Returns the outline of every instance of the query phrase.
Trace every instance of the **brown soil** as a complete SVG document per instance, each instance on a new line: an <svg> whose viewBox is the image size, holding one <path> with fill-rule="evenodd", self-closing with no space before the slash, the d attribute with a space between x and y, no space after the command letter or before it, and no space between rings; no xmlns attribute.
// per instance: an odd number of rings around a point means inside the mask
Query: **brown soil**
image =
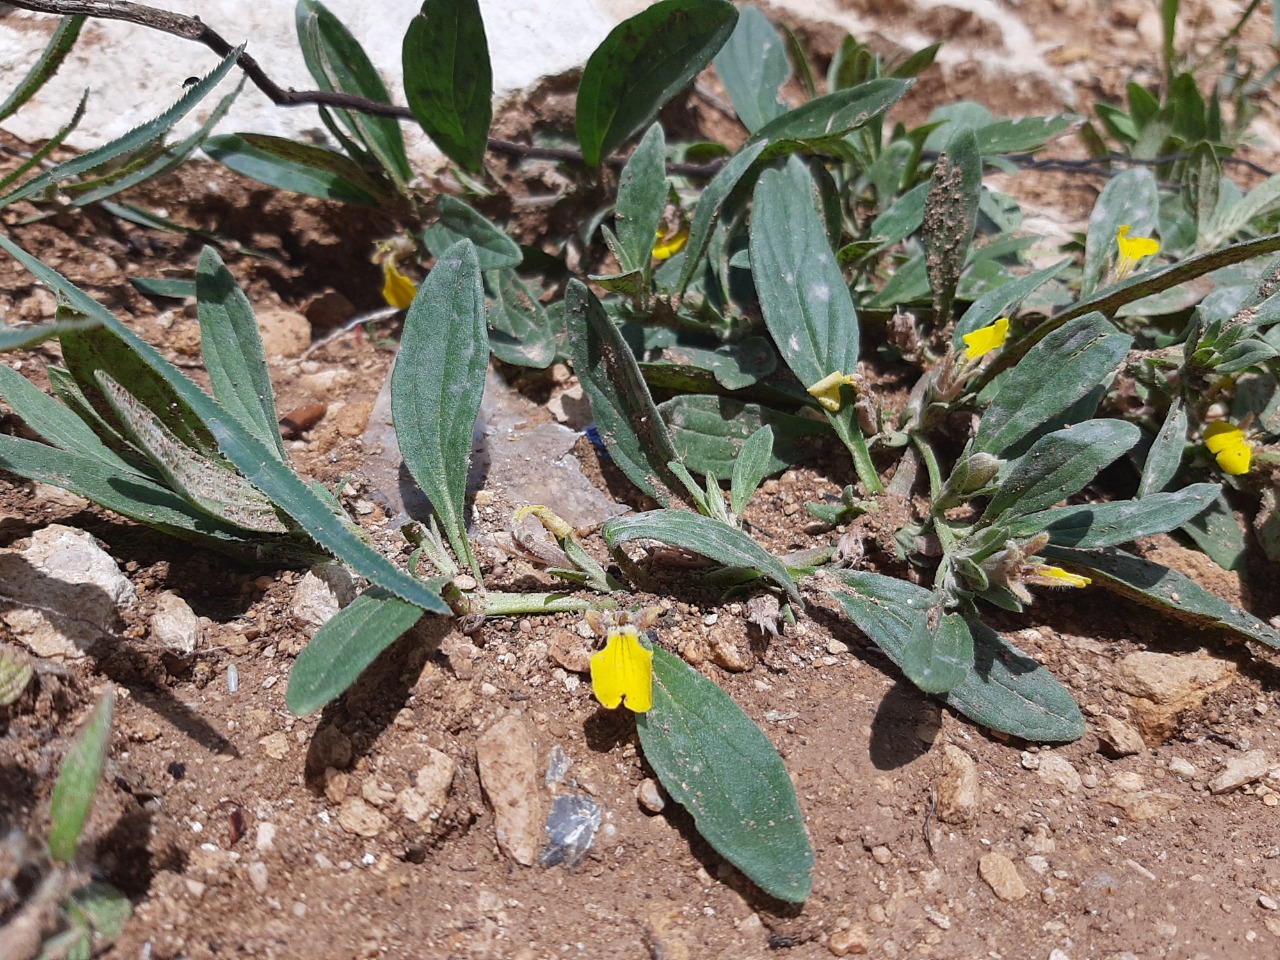
<svg viewBox="0 0 1280 960"><path fill-rule="evenodd" d="M99 537L139 590L115 637L82 662L43 665L26 695L0 713L0 829L45 835L53 778L69 739L106 682L121 693L108 770L89 825L86 863L133 898L136 912L108 957L364 957L817 958L864 952L876 957L1190 958L1280 956L1280 846L1276 845L1280 785L1268 779L1216 796L1207 783L1239 750L1266 749L1280 763L1277 659L1195 634L1096 590L1044 597L1022 618L998 614L991 622L1069 685L1091 722L1083 740L1050 750L990 735L915 691L865 638L830 614L814 592L809 616L767 643L747 629L742 605L672 590L667 597L637 597L665 607L658 636L723 686L778 746L793 777L817 857L813 897L800 909L768 900L711 851L676 804L655 816L637 804L636 787L648 776L630 714L600 709L581 673L577 617L494 620L469 639L438 619L396 644L340 701L312 718L293 718L283 702L290 665L309 633L289 612L301 571L235 564L12 478L0 482L0 545L11 546L50 521L79 526ZM217 168L191 166L131 198L268 255L223 254L263 318L282 309L307 315L313 340L380 299L371 243L396 231L396 219L270 192ZM191 276L200 244L90 211L19 227L31 207L5 213L6 227L21 245L69 276L174 359L195 369L199 337L192 310L141 298L124 276ZM579 867L519 867L500 851L475 763L477 737L508 714L520 714L535 733L541 769L556 746L573 762L568 775L605 810L605 829ZM388 545L396 539L358 481L366 454L360 437L392 352L359 331L314 351L271 361L281 415L323 401L328 413L289 447L296 468L331 486L354 475L347 497L357 518ZM1026 0L1014 8L1039 40L1060 37L1060 62L1083 108L1102 95L1115 98L1131 75L1148 80L1158 52L1138 26L1149 4ZM1116 760L1099 742L1099 717L1129 718L1133 703L1117 686L1119 660L1141 649L1192 656L1199 648L1237 668L1232 683L1181 714L1168 741ZM943 5L915 26L971 51L971 62L929 72L912 98L912 112L969 95L1007 116L1063 106L1044 78L991 83L977 63L1004 55L982 17ZM754 532L779 553L834 542L839 533L808 522L802 503L839 493L849 472L816 465L771 480L747 513ZM1247 584L1167 539L1145 550L1265 618L1280 612L1274 573L1255 563ZM1101 182L1026 173L1012 183L1030 203L1078 229ZM206 620L202 647L185 659L151 641L149 620L160 591L175 590ZM427 760L429 747L453 758L458 772L440 817L410 822L396 799ZM946 825L935 816L945 745L956 746L976 764L980 792L971 822ZM54 299L11 260L0 260L0 312L11 322L50 317ZM1007 855L1028 891L1007 903L978 874L981 857ZM522 239L553 235L573 206L516 204ZM694 95L675 121L734 137L712 103ZM5 357L42 385L56 347ZM515 560L494 572L494 584L548 582ZM1227 15L1210 4L1182 5L1204 36ZM829 54L839 36L799 23L804 39ZM1045 776L1048 755L1068 760L1080 782ZM523 196L557 189L547 167ZM553 92L534 102L546 116L565 105ZM362 836L346 812L371 808ZM522 114L505 117L506 133L531 122ZM845 3L868 16L879 4Z"/></svg>

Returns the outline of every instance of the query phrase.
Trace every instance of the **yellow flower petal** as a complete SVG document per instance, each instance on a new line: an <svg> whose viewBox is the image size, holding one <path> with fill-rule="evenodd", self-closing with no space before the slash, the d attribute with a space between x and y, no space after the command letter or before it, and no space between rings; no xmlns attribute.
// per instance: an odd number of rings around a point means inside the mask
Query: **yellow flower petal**
<svg viewBox="0 0 1280 960"><path fill-rule="evenodd" d="M666 236L659 230L656 236L657 240L651 254L655 259L662 260L668 259L681 251L686 245L690 231L688 223L682 223L678 229L670 236Z"/></svg>
<svg viewBox="0 0 1280 960"><path fill-rule="evenodd" d="M823 408L833 413L838 412L842 408L841 385L855 386L857 378L853 375L846 375L841 371L835 371L806 389L809 394L815 397Z"/></svg>
<svg viewBox="0 0 1280 960"><path fill-rule="evenodd" d="M1215 459L1222 470L1229 475L1245 475L1250 471L1253 449L1242 429L1225 421L1216 421L1208 426L1204 433L1206 448L1215 455Z"/></svg>
<svg viewBox="0 0 1280 960"><path fill-rule="evenodd" d="M1156 254L1160 247L1159 242L1153 238L1128 236L1131 226L1122 224L1118 230L1116 239L1119 253L1113 272L1112 281L1118 282L1131 274L1140 260Z"/></svg>
<svg viewBox="0 0 1280 960"><path fill-rule="evenodd" d="M399 272L393 263L388 260L384 262L384 279L383 296L388 304L399 309L406 309L412 302L416 294L416 287L412 280Z"/></svg>
<svg viewBox="0 0 1280 960"><path fill-rule="evenodd" d="M614 709L625 699L626 707L634 712L646 712L652 708L652 669L653 653L641 645L635 626L624 625L610 630L605 648L591 657L590 668L593 689L598 700L605 708Z"/></svg>
<svg viewBox="0 0 1280 960"><path fill-rule="evenodd" d="M1089 585L1092 581L1089 577L1069 572L1059 567L1041 564L1036 564L1034 571L1036 577L1043 585L1077 588L1082 588Z"/></svg>
<svg viewBox="0 0 1280 960"><path fill-rule="evenodd" d="M1006 343L1009 327L1009 321L1008 317L1002 317L990 325L983 327L963 336L963 341L966 347L965 356L967 360L977 359L994 350L1000 349Z"/></svg>

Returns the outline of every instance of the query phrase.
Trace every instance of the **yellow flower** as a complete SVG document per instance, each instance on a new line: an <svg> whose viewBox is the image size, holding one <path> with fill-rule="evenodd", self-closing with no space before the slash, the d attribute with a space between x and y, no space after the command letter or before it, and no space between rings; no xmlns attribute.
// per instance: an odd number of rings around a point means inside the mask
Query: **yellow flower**
<svg viewBox="0 0 1280 960"><path fill-rule="evenodd" d="M1213 454L1220 468L1226 473L1232 475L1243 475L1249 472L1252 460L1253 448L1247 439L1243 429L1225 421L1216 421L1208 426L1204 432L1205 446Z"/></svg>
<svg viewBox="0 0 1280 960"><path fill-rule="evenodd" d="M857 379L856 375L845 375L839 370L828 375L818 382L807 388L807 392L816 398L823 408L833 413L839 412L842 406L840 391L842 385L856 387Z"/></svg>
<svg viewBox="0 0 1280 960"><path fill-rule="evenodd" d="M678 229L670 235L665 235L661 229L656 234L656 242L652 252L653 259L666 260L678 253L686 246L690 231L688 222L682 222Z"/></svg>
<svg viewBox="0 0 1280 960"><path fill-rule="evenodd" d="M653 653L640 644L636 626L629 624L610 628L605 648L591 657L590 668L593 689L598 700L605 708L614 709L625 699L626 708L641 714L652 708Z"/></svg>
<svg viewBox="0 0 1280 960"><path fill-rule="evenodd" d="M1092 581L1089 577L1069 572L1059 567L1036 563L1028 565L1024 572L1027 581L1043 586L1081 588L1088 586Z"/></svg>
<svg viewBox="0 0 1280 960"><path fill-rule="evenodd" d="M416 286L408 277L399 272L392 260L383 261L384 275L383 297L388 304L399 309L406 309L412 302L416 294Z"/></svg>
<svg viewBox="0 0 1280 960"><path fill-rule="evenodd" d="M1158 253L1160 246L1158 241L1153 238L1141 237L1129 237L1130 225L1121 225L1117 233L1117 242L1119 253L1113 273L1113 282L1121 281L1131 274L1140 260Z"/></svg>
<svg viewBox="0 0 1280 960"><path fill-rule="evenodd" d="M1009 327L1009 320L1006 316L997 320L992 324L978 329L962 337L966 347L965 354L966 360L975 360L994 350L1000 349L1006 343Z"/></svg>

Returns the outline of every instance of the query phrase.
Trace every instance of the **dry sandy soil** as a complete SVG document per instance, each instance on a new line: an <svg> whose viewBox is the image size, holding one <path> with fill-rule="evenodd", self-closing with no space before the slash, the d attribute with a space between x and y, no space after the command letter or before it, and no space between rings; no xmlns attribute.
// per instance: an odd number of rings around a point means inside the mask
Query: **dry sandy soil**
<svg viewBox="0 0 1280 960"><path fill-rule="evenodd" d="M636 801L646 770L629 713L601 710L582 674L586 648L574 616L492 621L470 639L441 619L400 641L343 699L312 718L292 718L283 700L290 663L314 629L292 613L303 570L241 565L161 537L68 497L9 478L0 480L0 546L15 547L50 522L86 529L101 541L137 590L112 634L76 663L43 663L27 694L0 713L0 828L45 835L53 776L71 735L106 682L121 694L107 776L89 825L87 863L134 898L135 914L108 957L684 958L820 957L1169 958L1280 956L1280 780L1261 776L1217 794L1214 779L1233 761L1279 765L1280 674L1274 657L1187 631L1098 591L1040 599L1024 617L996 616L992 622L1071 687L1091 725L1081 741L1052 749L992 736L914 691L863 636L813 603L810 616L767 643L748 631L739 605L673 591L666 599L658 637L720 683L766 731L791 770L817 857L813 895L801 909L768 900L711 851L676 804L655 815ZM191 166L131 198L268 255L223 254L258 310L276 354L271 365L281 414L327 402L326 416L288 444L297 469L341 490L354 515L382 542L400 548L364 471L372 455L360 438L392 355L390 344L356 332L300 355L354 312L379 306L379 272L368 260L373 241L397 230L395 219L271 192L212 166ZM1159 55L1153 3L1032 0L998 5L1048 47L1055 74L1014 76L999 69L1014 58L997 26L981 13L937 4L921 9L847 1L866 16L903 17L967 55L925 75L902 115L917 121L936 104L975 97L1007 117L1115 100L1129 78L1150 82ZM198 331L191 309L138 296L125 276L191 276L199 242L131 226L95 210L19 227L28 208L5 211L5 227L23 246L79 283L198 378ZM544 807L554 790L590 794L606 818L595 845L577 868L518 865L498 848L492 809L476 772L477 741L497 723L527 735ZM841 532L807 522L802 502L836 494L851 477L818 461L768 483L746 516L769 546L782 552L832 542ZM1265 619L1280 613L1275 573L1256 560L1241 579L1166 539L1141 548ZM1069 230L1086 216L1101 179L1027 172L1012 182L1030 212ZM11 322L49 317L54 301L15 262L0 262L0 312ZM184 656L157 641L151 619L170 590L202 617L199 648ZM512 216L523 241L555 233L572 205L523 203ZM507 132L564 119L565 96L551 91L503 118ZM673 124L741 137L703 94L676 107ZM1235 5L1187 4L1184 41L1207 45ZM410 816L432 770L456 768L441 807ZM5 358L42 385L57 346ZM492 571L495 585L546 581L533 568L513 559ZM479 527L501 529L515 505L490 489ZM525 395L544 401L565 387L565 375L524 376ZM549 173L505 170L526 197L548 192ZM571 762L564 782L548 789L540 778L557 747ZM1145 729L1147 744L1115 750L1115 720ZM805 41L829 57L840 36L799 23ZM605 479L586 442L577 448L590 475ZM1161 682L1185 699L1153 708ZM1253 52L1269 67L1265 23Z"/></svg>

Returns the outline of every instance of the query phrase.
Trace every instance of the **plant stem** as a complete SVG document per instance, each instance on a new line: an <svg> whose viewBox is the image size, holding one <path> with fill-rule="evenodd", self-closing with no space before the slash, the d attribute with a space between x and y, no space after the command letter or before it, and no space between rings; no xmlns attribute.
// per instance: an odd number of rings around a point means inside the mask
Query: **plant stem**
<svg viewBox="0 0 1280 960"><path fill-rule="evenodd" d="M861 430L848 415L829 415L829 419L836 432L852 456L854 467L859 479L868 493L879 494L884 493L884 487L880 480L866 444L866 439Z"/></svg>
<svg viewBox="0 0 1280 960"><path fill-rule="evenodd" d="M582 612L589 609L611 609L617 606L615 601L607 598L580 598L569 594L557 592L545 593L512 593L490 592L483 595L485 616L512 616L522 614L541 614L567 612Z"/></svg>

